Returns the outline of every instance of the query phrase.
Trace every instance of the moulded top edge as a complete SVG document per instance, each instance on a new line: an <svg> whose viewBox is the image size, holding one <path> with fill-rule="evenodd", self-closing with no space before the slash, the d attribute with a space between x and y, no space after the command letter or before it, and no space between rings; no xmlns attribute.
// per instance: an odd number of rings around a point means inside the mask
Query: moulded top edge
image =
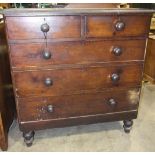
<svg viewBox="0 0 155 155"><path fill-rule="evenodd" d="M40 9L41 8L35 9L31 8L19 9L13 8L11 9L5 9L0 11L0 13L5 15L6 16L33 16L50 15L71 15L94 14L150 14L155 13L155 10L141 9L132 8L128 9L120 8L105 8L101 9L95 8L81 8L83 9L75 8L56 8Z"/></svg>

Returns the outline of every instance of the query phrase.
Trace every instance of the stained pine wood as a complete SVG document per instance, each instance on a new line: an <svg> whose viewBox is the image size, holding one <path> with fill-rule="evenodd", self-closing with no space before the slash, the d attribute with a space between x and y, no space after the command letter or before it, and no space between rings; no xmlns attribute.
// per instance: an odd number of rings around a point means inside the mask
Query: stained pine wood
<svg viewBox="0 0 155 155"><path fill-rule="evenodd" d="M48 38L79 38L81 35L81 20L80 16L52 16L48 17L44 16L42 17L7 17L6 21L7 25L8 33L8 38L11 39L18 39L16 40L23 39L35 39L40 38L44 39L44 34L41 30L41 25L45 23L47 23L50 27L48 34L47 32Z"/></svg>
<svg viewBox="0 0 155 155"><path fill-rule="evenodd" d="M2 10L2 12L5 16L6 17L25 17L40 16L44 16L61 15L97 15L117 15L139 15L137 16L145 15L149 15L151 16L154 11L154 10L141 9L133 8L122 9L120 8L100 8L77 8L79 9L70 8L68 9L64 8L60 9L62 8L56 9L58 8L46 9L42 9L36 8L38 9L32 8L21 8L16 9L8 9Z"/></svg>
<svg viewBox="0 0 155 155"><path fill-rule="evenodd" d="M47 59L44 58L43 55L46 49L45 44L43 43L36 43L26 44L14 44L10 45L10 50L12 65L13 68L23 68L21 69L48 66L63 64L80 64L95 63L100 62L121 61L119 62L128 61L140 61L144 60L144 57L145 39L143 40L129 40L101 41L96 41L64 42L48 43L48 50L51 54L51 58ZM115 56L112 49L116 47L120 47L122 50L122 54L119 56Z"/></svg>
<svg viewBox="0 0 155 155"><path fill-rule="evenodd" d="M18 104L20 120L21 122L30 121L36 121L50 119L57 119L73 117L84 116L89 115L102 114L114 112L118 112L130 110L136 110L138 106L139 97L140 91L139 93L139 89L133 88L129 88L131 89L116 89L109 91L100 92L84 94L76 95L61 96L49 97L42 97L23 99L18 99ZM116 101L116 105L110 105L109 101L110 99L114 99ZM48 107L49 105L53 107L53 111L51 112L48 111Z"/></svg>
<svg viewBox="0 0 155 155"><path fill-rule="evenodd" d="M107 37L130 36L147 36L148 34L148 26L150 22L150 16L119 16L115 15L113 16L87 16L86 19L86 25L87 29L86 34L87 37ZM115 28L115 25L117 21L120 21L125 23L125 27L123 30L119 31L118 32ZM138 21L137 19L138 17Z"/></svg>
<svg viewBox="0 0 155 155"><path fill-rule="evenodd" d="M128 120L135 119L137 116L143 70L145 43L148 35L151 16L153 11L137 9L48 9L12 9L4 11L7 35L9 46L10 59L12 72L13 85L17 102L18 117L21 131L24 131L24 136L28 132L29 139L27 140L25 136L25 140L27 144L31 144L33 137L32 131L41 129L74 125L94 123L109 121ZM49 24L50 28L46 39L40 28L43 23ZM113 46L122 46L122 54L116 57L111 50ZM106 104L108 99L112 97L118 101L117 107L112 107ZM47 60L43 59L43 54L45 46L51 53L51 58ZM116 31L115 24L119 21L124 22L125 28L120 31ZM121 78L116 82L111 81L111 76L114 72ZM46 112L49 104L54 106L53 113ZM53 83L49 86L45 85L45 79L47 83Z"/></svg>
<svg viewBox="0 0 155 155"><path fill-rule="evenodd" d="M125 111L119 112L113 113L115 112L104 114L97 114L89 116L78 117L74 117L61 119L51 119L35 121L30 121L20 122L19 124L20 130L25 132L35 130L43 129L63 127L70 126L84 125L96 123L100 123L114 121L120 121L130 119L136 119L138 111L136 110L132 110L130 111Z"/></svg>
<svg viewBox="0 0 155 155"><path fill-rule="evenodd" d="M13 77L15 84L17 98L18 97L42 96L47 96L66 95L76 93L81 93L79 92L90 90L88 91L102 90L106 88L118 87L137 86L141 84L142 76L142 68L143 68L142 64L138 65L124 65L99 67L91 67L79 68L65 69L51 70L47 70L20 72L15 72L13 73ZM112 73L116 73L120 76L120 80L117 82L112 82L111 77ZM45 83L46 78L50 78L53 83L54 84L50 86L46 86Z"/></svg>

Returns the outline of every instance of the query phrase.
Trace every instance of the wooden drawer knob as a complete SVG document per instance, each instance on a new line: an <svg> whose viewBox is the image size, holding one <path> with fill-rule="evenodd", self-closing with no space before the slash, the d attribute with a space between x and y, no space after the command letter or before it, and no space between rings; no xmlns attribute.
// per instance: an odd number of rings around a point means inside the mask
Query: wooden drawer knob
<svg viewBox="0 0 155 155"><path fill-rule="evenodd" d="M111 76L111 80L114 82L118 82L120 79L120 78L119 74L115 73L114 72Z"/></svg>
<svg viewBox="0 0 155 155"><path fill-rule="evenodd" d="M50 28L48 24L46 23L44 24L42 24L41 27L41 31L44 32L48 32Z"/></svg>
<svg viewBox="0 0 155 155"><path fill-rule="evenodd" d="M115 27L116 30L118 31L122 31L125 27L125 23L121 21L117 21L119 22L116 22Z"/></svg>
<svg viewBox="0 0 155 155"><path fill-rule="evenodd" d="M108 105L113 106L114 106L118 103L112 98L111 97L108 101Z"/></svg>
<svg viewBox="0 0 155 155"><path fill-rule="evenodd" d="M50 86L53 85L53 80L52 82L51 78L46 78L44 82L44 83L46 86Z"/></svg>
<svg viewBox="0 0 155 155"><path fill-rule="evenodd" d="M113 54L116 56L120 56L122 53L122 48L120 47L114 47L112 50Z"/></svg>
<svg viewBox="0 0 155 155"><path fill-rule="evenodd" d="M46 59L50 59L51 57L51 52L49 50L45 49L43 53L43 58Z"/></svg>
<svg viewBox="0 0 155 155"><path fill-rule="evenodd" d="M54 112L53 111L53 106L52 105L48 105L47 107L47 111L50 113Z"/></svg>

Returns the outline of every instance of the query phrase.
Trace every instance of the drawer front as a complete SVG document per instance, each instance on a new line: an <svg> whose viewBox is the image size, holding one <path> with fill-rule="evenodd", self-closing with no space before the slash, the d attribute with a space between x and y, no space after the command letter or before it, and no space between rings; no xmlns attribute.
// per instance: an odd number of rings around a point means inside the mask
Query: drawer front
<svg viewBox="0 0 155 155"><path fill-rule="evenodd" d="M71 117L75 117L89 115L94 115L98 114L111 113L124 111L135 110L137 109L139 100L139 89L129 89L121 90L117 89L117 90L108 91L95 93L78 95L63 96L47 97L41 97L22 99L18 98L18 108L20 121L35 121L51 119L58 119Z"/></svg>
<svg viewBox="0 0 155 155"><path fill-rule="evenodd" d="M86 20L86 25L87 29L86 36L89 37L105 37L130 36L144 36L148 34L148 26L150 25L150 21L151 17L149 16L138 16L134 15L136 16L88 16Z"/></svg>
<svg viewBox="0 0 155 155"><path fill-rule="evenodd" d="M78 93L84 92L88 90L88 91L92 91L101 90L105 88L118 87L116 88L122 87L139 85L141 84L142 74L142 65L126 65L120 64L122 65L113 66L109 66L109 65L102 67L86 67L80 68L64 69L50 70L19 72L15 72L13 73L13 77L15 85L16 94L18 97L33 96L49 96L62 95Z"/></svg>
<svg viewBox="0 0 155 155"><path fill-rule="evenodd" d="M10 45L12 67L22 68L27 67L38 67L54 65L63 64L79 64L94 63L98 62L119 61L141 60L145 59L144 58L144 57L145 40L127 40L123 41L98 41L94 42L94 41L72 42L68 42L54 43L48 44L48 48L44 48L44 44L37 43L31 44L16 44Z"/></svg>
<svg viewBox="0 0 155 155"><path fill-rule="evenodd" d="M46 24L46 22L49 26L49 30L47 33L47 38L52 38L50 39L57 38L80 38L81 34L81 21L80 16L52 16L48 17L7 17L6 20L7 27L8 39L32 39L44 39L44 34L41 30L41 28L42 24Z"/></svg>

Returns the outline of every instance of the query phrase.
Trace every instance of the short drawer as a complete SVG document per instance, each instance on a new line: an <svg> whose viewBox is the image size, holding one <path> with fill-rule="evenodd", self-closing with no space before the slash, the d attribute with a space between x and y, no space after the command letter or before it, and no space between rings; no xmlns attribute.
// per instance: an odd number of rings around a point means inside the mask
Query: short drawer
<svg viewBox="0 0 155 155"><path fill-rule="evenodd" d="M125 16L121 15L123 16L87 16L86 21L86 37L109 37L126 36L124 37L131 36L146 36L148 33L148 27L150 24L150 22L151 16L142 15L142 16L137 15L131 16Z"/></svg>
<svg viewBox="0 0 155 155"><path fill-rule="evenodd" d="M49 97L45 97L27 98L23 99L19 98L18 101L18 107L17 107L19 114L20 121L36 121L52 119L59 119L71 117L76 117L81 116L92 115L108 113L113 113L117 112L135 110L138 108L139 96L139 89L133 88L131 89L126 89L122 90L116 89L109 91L102 92L77 95L61 96Z"/></svg>
<svg viewBox="0 0 155 155"><path fill-rule="evenodd" d="M78 64L95 63L99 62L118 61L142 60L144 59L145 40L123 40L119 41L113 40L115 41L92 41L72 42L50 43L48 44L48 48L45 48L44 44L39 43L25 44L14 44L10 45L10 51L11 57L12 67L22 68L31 67L38 67L55 65L64 64Z"/></svg>
<svg viewBox="0 0 155 155"><path fill-rule="evenodd" d="M8 39L13 39L17 40L22 39L44 39L44 34L41 30L41 26L44 24L48 24L49 28L49 30L47 33L47 38L51 39L58 38L80 38L81 34L81 20L80 16L51 16L47 17L7 17L6 19L7 31Z"/></svg>
<svg viewBox="0 0 155 155"><path fill-rule="evenodd" d="M83 67L79 68L61 69L52 70L28 71L15 72L12 74L13 76L15 87L17 97L36 96L51 96L62 95L75 94L87 91L91 91L102 90L106 88L117 87L117 88L121 87L132 86L140 85L141 84L142 74L142 64L126 65L121 64L113 66L111 65L107 65L100 67Z"/></svg>

